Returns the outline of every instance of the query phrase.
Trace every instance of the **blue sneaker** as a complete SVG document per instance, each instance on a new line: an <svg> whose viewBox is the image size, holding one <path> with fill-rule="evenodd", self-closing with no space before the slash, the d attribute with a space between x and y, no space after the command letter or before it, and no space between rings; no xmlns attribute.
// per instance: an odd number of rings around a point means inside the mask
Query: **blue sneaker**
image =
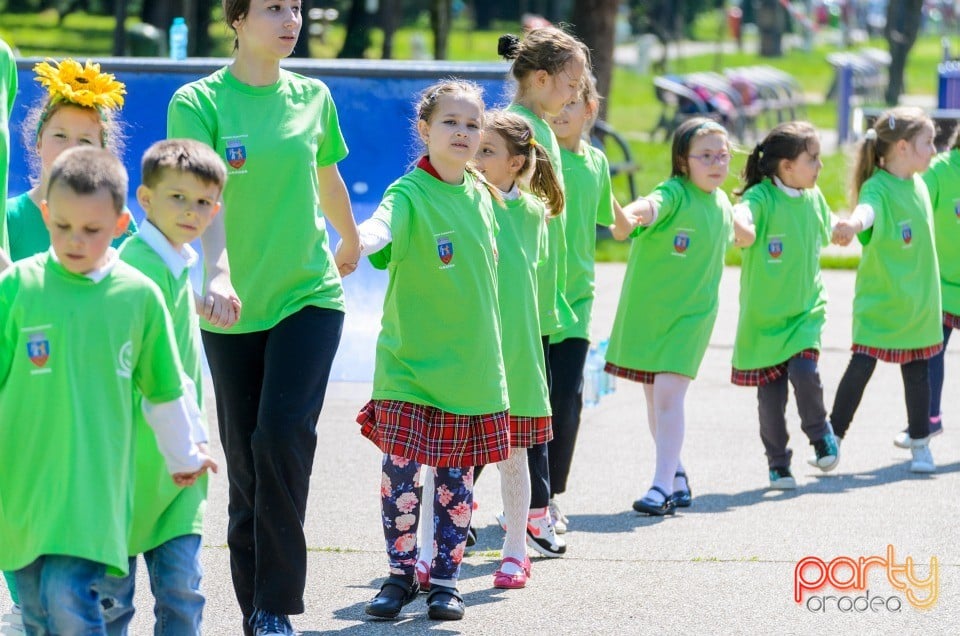
<svg viewBox="0 0 960 636"><path fill-rule="evenodd" d="M831 471L838 465L840 457L839 445L837 438L832 432L828 432L824 437L812 443L815 455L807 460L811 466L816 467L825 472Z"/></svg>
<svg viewBox="0 0 960 636"><path fill-rule="evenodd" d="M787 467L777 467L769 469L769 479L770 481L769 488L776 490L792 490L796 488L796 482L789 468Z"/></svg>
<svg viewBox="0 0 960 636"><path fill-rule="evenodd" d="M285 615L275 614L258 608L251 617L250 622L253 629L254 636L296 636L288 617Z"/></svg>

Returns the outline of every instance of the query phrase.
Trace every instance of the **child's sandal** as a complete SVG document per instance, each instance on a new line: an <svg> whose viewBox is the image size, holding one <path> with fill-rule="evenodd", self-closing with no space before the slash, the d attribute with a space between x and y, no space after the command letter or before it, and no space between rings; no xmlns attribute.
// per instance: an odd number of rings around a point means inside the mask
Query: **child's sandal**
<svg viewBox="0 0 960 636"><path fill-rule="evenodd" d="M501 566L494 574L494 580L493 587L500 589L520 589L524 588L530 575L530 563L528 558L524 558L524 563L513 557L506 557L501 562ZM511 563L521 568L519 572L511 574L503 572L503 563Z"/></svg>

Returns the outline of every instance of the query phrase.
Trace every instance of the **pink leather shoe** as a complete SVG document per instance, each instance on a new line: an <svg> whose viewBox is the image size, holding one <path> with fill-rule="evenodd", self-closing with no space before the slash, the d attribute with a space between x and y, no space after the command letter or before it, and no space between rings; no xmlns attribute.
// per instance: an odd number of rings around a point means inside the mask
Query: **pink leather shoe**
<svg viewBox="0 0 960 636"><path fill-rule="evenodd" d="M530 560L527 558L522 562L512 557L505 557L501 563L501 568L494 573L494 587L501 589L520 589L524 588L530 575ZM512 574L508 574L502 571L503 564L508 562L520 567L522 571Z"/></svg>
<svg viewBox="0 0 960 636"><path fill-rule="evenodd" d="M416 575L421 591L425 592L430 590L430 566L426 561L419 560L416 564L415 569Z"/></svg>

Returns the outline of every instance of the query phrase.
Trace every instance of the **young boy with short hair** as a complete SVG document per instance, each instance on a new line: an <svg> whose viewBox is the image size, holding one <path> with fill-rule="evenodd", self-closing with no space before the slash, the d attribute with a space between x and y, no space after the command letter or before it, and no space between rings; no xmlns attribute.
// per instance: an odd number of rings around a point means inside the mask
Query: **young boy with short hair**
<svg viewBox="0 0 960 636"><path fill-rule="evenodd" d="M187 394L198 413L202 413L201 336L189 272L198 255L188 243L200 237L218 210L220 197L227 176L222 159L208 146L190 139L170 139L154 143L143 155L141 181L136 198L147 215L138 234L126 240L120 249L120 259L138 269L158 285L173 322L175 340L184 369ZM145 420L137 411L133 522L129 536L129 574L124 578L107 577L99 588L109 634L126 634L134 609L136 556L142 552L150 574L158 636L199 634L205 597L200 592L201 569L199 559L207 485L206 476L189 488L179 489L166 477L164 462ZM208 440L205 425L195 432L195 440L204 444Z"/></svg>
<svg viewBox="0 0 960 636"><path fill-rule="evenodd" d="M56 159L41 210L51 237L51 250L15 263L0 276L0 518L0 569L15 571L27 633L103 633L104 622L97 588L107 569L126 573L131 509L135 398L138 392L151 402L150 424L170 475L179 486L190 486L207 470L217 466L193 441L191 418L170 319L157 286L134 268L121 262L109 243L126 229L127 176L120 161L107 150L78 146Z"/></svg>

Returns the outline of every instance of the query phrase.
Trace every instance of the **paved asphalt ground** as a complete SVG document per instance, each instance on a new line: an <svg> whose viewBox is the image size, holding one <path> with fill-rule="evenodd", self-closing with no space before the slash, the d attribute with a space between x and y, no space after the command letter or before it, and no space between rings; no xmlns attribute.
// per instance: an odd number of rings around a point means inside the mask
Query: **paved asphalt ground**
<svg viewBox="0 0 960 636"><path fill-rule="evenodd" d="M500 509L497 471L488 471L477 486L479 543L463 565L461 587L468 605L466 619L452 624L428 621L422 598L409 606L396 623L367 622L362 606L375 593L386 569L378 511L379 460L377 450L359 435L353 418L370 394L368 384L332 384L318 428L320 434L306 528L310 553L305 615L294 617L294 626L305 634L748 634L960 634L960 533L957 529L960 466L960 358L952 351L947 354L946 433L931 443L938 470L934 476L917 476L908 472L909 452L893 447L892 437L906 425L901 380L896 366L880 364L845 442L839 468L826 476L804 462L810 448L804 441L792 401L788 408L799 488L792 492L768 492L766 465L757 429L755 390L729 384L729 367L737 313L738 269L729 269L722 280L720 317L704 362L687 398L687 435L683 457L694 493L694 506L670 518L650 518L632 513L631 502L644 493L652 476L654 454L639 385L618 381L617 392L585 412L569 492L561 499L571 521L566 559L535 559L530 585L522 591L494 590L491 585L502 537L494 517ZM896 589L880 565L865 575L872 609L852 612L868 603L862 591L831 588L806 593L803 605L793 601L795 567L800 558L885 557L891 545L898 565L912 558L918 578L927 578L933 557L937 559L938 599L931 610L917 610L908 602L908 591ZM226 542L226 476L212 479L203 551L206 635L239 635L239 615L232 591ZM828 406L848 359L853 272L824 272L831 300L821 365ZM623 265L599 265L596 335L609 334L624 270ZM133 634L152 634L151 601L142 567ZM849 581L851 569L838 567L833 581ZM0 615L9 610L9 596L0 588ZM814 581L817 571L807 567L805 577Z"/></svg>

